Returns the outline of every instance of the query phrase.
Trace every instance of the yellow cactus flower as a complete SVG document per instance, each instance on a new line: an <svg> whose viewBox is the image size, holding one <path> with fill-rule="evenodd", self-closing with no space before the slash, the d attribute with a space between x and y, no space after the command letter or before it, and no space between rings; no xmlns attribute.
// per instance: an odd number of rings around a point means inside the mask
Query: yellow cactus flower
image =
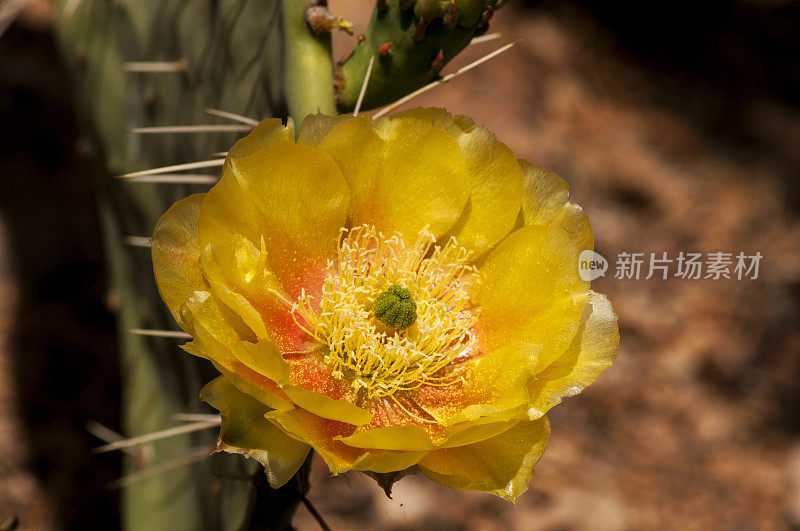
<svg viewBox="0 0 800 531"><path fill-rule="evenodd" d="M160 293L179 325L194 338L183 349L211 361L223 375L206 386L200 396L219 411L223 419L218 449L243 454L262 462L272 487L289 481L313 447L336 475L350 469L385 474L415 466L434 481L453 488L491 493L513 502L527 488L551 430L545 413L565 396L576 395L612 363L618 343L616 317L607 298L592 291L578 273L578 254L593 247L592 230L581 208L568 201L568 187L558 176L517 158L484 127L440 109L417 109L384 118L309 115L298 132L274 118L263 122L229 151L220 181L207 193L194 195L175 204L159 221L152 239L153 264Z"/></svg>

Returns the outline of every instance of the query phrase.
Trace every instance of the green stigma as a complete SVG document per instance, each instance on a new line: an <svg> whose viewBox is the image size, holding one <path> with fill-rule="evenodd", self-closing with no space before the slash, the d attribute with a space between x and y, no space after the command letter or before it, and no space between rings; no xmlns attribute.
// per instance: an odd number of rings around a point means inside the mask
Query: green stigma
<svg viewBox="0 0 800 531"><path fill-rule="evenodd" d="M375 300L373 309L376 319L388 327L400 329L404 329L410 326L416 321L417 315L417 306L409 290L398 285L392 285L385 291L380 294Z"/></svg>

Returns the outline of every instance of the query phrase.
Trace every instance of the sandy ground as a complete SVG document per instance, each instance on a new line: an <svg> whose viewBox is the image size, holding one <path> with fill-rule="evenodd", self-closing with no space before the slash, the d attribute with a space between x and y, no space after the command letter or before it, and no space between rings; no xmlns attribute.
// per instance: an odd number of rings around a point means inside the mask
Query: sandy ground
<svg viewBox="0 0 800 531"><path fill-rule="evenodd" d="M611 36L586 17L568 10L500 11L491 29L503 33L499 40L470 47L450 70L510 41L521 39L513 50L470 73L415 100L414 106L443 106L486 125L519 156L558 172L571 184L572 199L583 206L593 224L597 251L612 260L620 253L759 252L764 256L757 280L616 280L611 273L593 286L610 296L620 316L622 342L617 363L586 391L552 410L553 433L531 488L515 507L488 496L452 491L413 475L397 483L392 501L369 479L357 473L331 478L321 461L314 464L310 498L334 529L800 529L800 290L800 222L797 209L800 132L799 109L766 92L732 105L724 87L677 79L623 50ZM54 512L52 494L33 473L20 422L13 413L20 405L9 364L8 334L13 322L17 288L8 264L12 250L2 236L0 254L0 515L21 514L36 529L50 521ZM331 3L363 29L366 20L358 1ZM294 521L299 530L316 528L310 514L301 507ZM339 40L336 53L343 54L347 45Z"/></svg>

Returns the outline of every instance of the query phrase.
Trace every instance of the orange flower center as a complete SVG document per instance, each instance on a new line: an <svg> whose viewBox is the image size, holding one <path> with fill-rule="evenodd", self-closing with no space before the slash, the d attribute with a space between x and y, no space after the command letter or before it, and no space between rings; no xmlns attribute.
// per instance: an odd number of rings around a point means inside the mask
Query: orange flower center
<svg viewBox="0 0 800 531"><path fill-rule="evenodd" d="M446 386L460 381L458 358L475 342L473 330L478 312L470 302L469 291L477 276L475 268L468 265L469 252L452 238L442 247L435 245L435 236L425 229L413 244L408 247L399 234L387 238L373 227L365 225L348 230L343 228L336 258L328 262L327 273L319 300L303 292L293 307L299 325L330 349L324 360L333 368L334 377L349 380L354 388L364 391L368 397L389 396L398 391L411 390L423 385ZM416 304L416 318L410 326L402 328L388 326L376 317L376 299L391 289L410 294Z"/></svg>

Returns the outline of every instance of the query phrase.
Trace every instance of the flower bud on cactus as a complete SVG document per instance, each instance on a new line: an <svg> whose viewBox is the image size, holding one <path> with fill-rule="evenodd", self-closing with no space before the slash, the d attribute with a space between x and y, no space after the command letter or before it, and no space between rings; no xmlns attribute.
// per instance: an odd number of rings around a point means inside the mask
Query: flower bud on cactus
<svg viewBox="0 0 800 531"><path fill-rule="evenodd" d="M353 36L353 24L341 17L335 16L329 11L325 5L319 4L313 4L306 11L306 20L310 29L316 34L330 32L334 29L338 29L347 33Z"/></svg>

